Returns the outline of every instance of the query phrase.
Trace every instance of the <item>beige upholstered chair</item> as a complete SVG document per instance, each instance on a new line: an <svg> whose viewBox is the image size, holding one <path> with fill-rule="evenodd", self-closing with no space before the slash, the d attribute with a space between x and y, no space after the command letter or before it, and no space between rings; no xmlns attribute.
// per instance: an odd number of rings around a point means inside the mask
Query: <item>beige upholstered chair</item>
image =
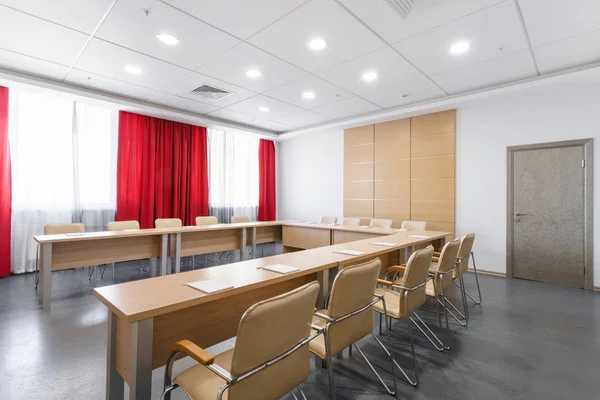
<svg viewBox="0 0 600 400"><path fill-rule="evenodd" d="M346 226L360 226L360 223L361 219L359 218L344 218L343 221L343 225Z"/></svg>
<svg viewBox="0 0 600 400"><path fill-rule="evenodd" d="M52 224L48 224L44 226L44 235L53 235L66 234L81 233L85 233L85 225L81 223L74 223L58 224L54 223ZM39 284L39 257L40 247L38 243L37 247L36 266L35 285L36 290ZM90 267L88 278L90 281L93 271L93 267Z"/></svg>
<svg viewBox="0 0 600 400"><path fill-rule="evenodd" d="M372 227L383 228L391 228L393 223L393 221L389 219L372 219L370 223L371 228Z"/></svg>
<svg viewBox="0 0 600 400"><path fill-rule="evenodd" d="M453 279L456 285L460 287L464 292L464 294L470 298L475 304L480 305L482 299L473 250L472 251L475 237L474 233L465 234L461 239L461 243L458 255L459 268L453 273ZM473 258L473 270L477 286L479 300L477 300L467 291L465 286L460 286L463 284L456 283L456 280L462 281L459 275L459 272L463 274L467 272L469 268L469 259ZM462 279L462 280L464 284L464 279Z"/></svg>
<svg viewBox="0 0 600 400"><path fill-rule="evenodd" d="M402 225L402 229L417 230L417 231L426 230L428 224L424 221L403 221Z"/></svg>
<svg viewBox="0 0 600 400"><path fill-rule="evenodd" d="M402 368L396 364L406 381L413 386L417 386L418 382L418 378L416 361L412 331L412 324L416 324L415 319L411 316L415 315L416 310L424 304L426 300L426 285L430 282L429 271L433 253L433 247L429 247L415 251L404 266L396 266L395 268L402 269L404 273L402 277L395 282L379 279L378 283L384 286L376 289L375 294L384 297L387 308L387 316L397 320L408 320L409 334L414 366L414 381L410 378ZM374 310L380 314L380 335L382 319L386 319L386 312L379 303L374 306Z"/></svg>
<svg viewBox="0 0 600 400"><path fill-rule="evenodd" d="M389 394L394 395L396 391L396 384L393 372L393 360L390 353L373 333L373 305L378 304L385 310L385 300L381 297L374 297L374 293L381 267L381 262L378 258L368 262L344 268L339 272L334 281L330 295L327 309L316 312L312 322L314 326L323 329L324 335L316 338L309 345L310 351L323 360L327 360L330 390L330 397L335 400L335 386L334 382L332 356L341 352L345 347L354 346L370 367ZM355 343L370 333L389 356L394 385L393 391L386 385L364 354Z"/></svg>
<svg viewBox="0 0 600 400"><path fill-rule="evenodd" d="M178 218L161 218L155 220L155 227L158 228L173 228L182 227L183 225L182 220Z"/></svg>
<svg viewBox="0 0 600 400"><path fill-rule="evenodd" d="M238 327L235 348L214 357L204 350L188 340L182 340L170 346L172 353L169 358L165 370L165 389L162 399L170 399L170 392L179 386L192 400L205 399L251 400L278 399L297 387L302 392L299 386L309 375L309 342L321 333L311 331L312 316L319 289L319 283L313 282L276 297L262 301L250 307L243 315ZM181 352L201 363L178 375L171 381L170 374L172 363Z"/></svg>
<svg viewBox="0 0 600 400"><path fill-rule="evenodd" d="M232 216L231 219L231 223L246 223L250 222L250 220L248 216Z"/></svg>
<svg viewBox="0 0 600 400"><path fill-rule="evenodd" d="M320 223L323 224L336 224L337 222L337 217L326 216L322 216L320 220Z"/></svg>
<svg viewBox="0 0 600 400"><path fill-rule="evenodd" d="M216 216L200 216L195 218L196 226L198 226L215 225L219 223Z"/></svg>
<svg viewBox="0 0 600 400"><path fill-rule="evenodd" d="M107 231L114 231L135 230L139 230L140 226L139 222L134 220L128 221L112 221L108 223L106 227ZM115 263L111 263L113 284L115 283ZM100 277L103 278L106 268L105 264L100 274Z"/></svg>

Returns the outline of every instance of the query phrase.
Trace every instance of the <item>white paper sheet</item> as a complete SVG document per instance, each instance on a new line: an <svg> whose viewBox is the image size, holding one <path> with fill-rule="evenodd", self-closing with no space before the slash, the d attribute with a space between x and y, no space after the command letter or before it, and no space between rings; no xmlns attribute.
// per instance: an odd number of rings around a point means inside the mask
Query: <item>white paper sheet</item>
<svg viewBox="0 0 600 400"><path fill-rule="evenodd" d="M294 267L281 264L275 264L273 265L266 266L260 267L263 269L283 274L286 274L294 272L300 271L300 268Z"/></svg>
<svg viewBox="0 0 600 400"><path fill-rule="evenodd" d="M362 251L352 250L340 250L338 251L334 251L334 253L349 255L358 256L363 255L366 253Z"/></svg>
<svg viewBox="0 0 600 400"><path fill-rule="evenodd" d="M386 247L393 247L397 245L395 243L387 242L374 242L370 244L372 245Z"/></svg>
<svg viewBox="0 0 600 400"><path fill-rule="evenodd" d="M430 238L430 236L418 235L410 235L407 237L411 238L424 239Z"/></svg>
<svg viewBox="0 0 600 400"><path fill-rule="evenodd" d="M234 286L228 283L215 279L209 279L207 280L201 280L188 283L184 284L190 287L200 291L207 294L210 294L230 289L234 288Z"/></svg>

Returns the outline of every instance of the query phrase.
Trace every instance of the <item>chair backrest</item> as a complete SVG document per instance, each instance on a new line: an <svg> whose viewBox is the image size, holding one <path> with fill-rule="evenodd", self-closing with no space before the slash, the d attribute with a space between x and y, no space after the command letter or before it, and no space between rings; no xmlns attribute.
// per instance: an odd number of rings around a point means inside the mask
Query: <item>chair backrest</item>
<svg viewBox="0 0 600 400"><path fill-rule="evenodd" d="M158 228L173 228L182 227L183 225L181 219L177 218L164 218L160 219L156 219L155 222L155 227Z"/></svg>
<svg viewBox="0 0 600 400"><path fill-rule="evenodd" d="M468 269L470 254L472 251L473 246L475 237L475 233L470 233L465 235L461 238L461 242L458 254L458 258L461 259L460 263L460 267L462 271L466 272Z"/></svg>
<svg viewBox="0 0 600 400"><path fill-rule="evenodd" d="M84 224L78 223L69 223L67 224L48 224L44 226L44 234L47 235L63 234L70 233L85 233L85 228Z"/></svg>
<svg viewBox="0 0 600 400"><path fill-rule="evenodd" d="M344 218L343 221L343 225L348 226L360 226L360 223L361 219L359 218Z"/></svg>
<svg viewBox="0 0 600 400"><path fill-rule="evenodd" d="M323 224L333 224L337 223L337 217L326 216L322 216L320 220L320 223Z"/></svg>
<svg viewBox="0 0 600 400"><path fill-rule="evenodd" d="M196 226L214 225L219 223L216 216L200 216L195 218Z"/></svg>
<svg viewBox="0 0 600 400"><path fill-rule="evenodd" d="M250 220L248 216L232 216L231 219L231 223L246 223L250 222Z"/></svg>
<svg viewBox="0 0 600 400"><path fill-rule="evenodd" d="M378 258L368 262L344 268L337 274L332 287L327 313L332 318L339 318L358 310L372 302L375 289L381 268L381 262ZM331 325L329 329L331 353L335 354L370 333L373 327L373 321L372 306L362 312L335 324Z"/></svg>
<svg viewBox="0 0 600 400"><path fill-rule="evenodd" d="M428 224L424 221L403 221L402 224L402 229L417 230L426 230Z"/></svg>
<svg viewBox="0 0 600 400"><path fill-rule="evenodd" d="M409 288L417 287L427 280L434 250L433 246L429 246L415 251L408 260L404 274L397 283L402 286ZM417 309L426 302L426 286L424 285L419 288L411 291L407 291L403 289L400 290L400 315L402 319L409 313Z"/></svg>
<svg viewBox="0 0 600 400"><path fill-rule="evenodd" d="M291 349L310 335L313 312L319 290L319 283L315 281L282 295L256 303L245 312L239 323L230 373L236 378L244 374ZM307 343L292 354L229 388L228 400L247 399L274 399L282 397L309 376L309 351Z"/></svg>
<svg viewBox="0 0 600 400"><path fill-rule="evenodd" d="M442 273L450 270L455 267L460 246L460 239L457 238L445 244L440 254L439 261L432 264L434 271ZM453 274L447 274L442 277L436 273L434 279L436 294L440 295L440 284L442 284L443 288L447 288L452 282Z"/></svg>
<svg viewBox="0 0 600 400"><path fill-rule="evenodd" d="M107 226L107 231L121 231L129 229L140 229L140 225L138 221L132 220L128 221L113 221L108 223Z"/></svg>
<svg viewBox="0 0 600 400"><path fill-rule="evenodd" d="M371 228L372 227L385 228L391 228L392 226L393 221L389 219L372 219L370 223Z"/></svg>

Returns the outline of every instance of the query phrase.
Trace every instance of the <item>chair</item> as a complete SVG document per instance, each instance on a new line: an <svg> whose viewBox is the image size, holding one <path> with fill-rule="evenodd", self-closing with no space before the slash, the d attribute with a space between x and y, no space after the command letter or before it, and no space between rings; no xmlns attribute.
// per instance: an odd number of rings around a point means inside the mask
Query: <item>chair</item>
<svg viewBox="0 0 600 400"><path fill-rule="evenodd" d="M403 221L401 227L402 229L415 230L419 231L426 230L428 224L424 221Z"/></svg>
<svg viewBox="0 0 600 400"><path fill-rule="evenodd" d="M469 297L475 304L480 305L482 299L474 255L472 250L475 237L475 233L470 233L461 237L461 243L458 255L459 268L453 273L453 282L463 290L465 295ZM468 271L470 257L473 259L473 271L475 276L478 292L479 300L475 300L471 294L466 290L466 287L461 287L459 283L456 283L457 278L460 282L459 272L462 273L464 279L464 273Z"/></svg>
<svg viewBox="0 0 600 400"><path fill-rule="evenodd" d="M383 228L391 228L393 223L393 221L389 219L372 219L370 223L371 228L372 227Z"/></svg>
<svg viewBox="0 0 600 400"><path fill-rule="evenodd" d="M343 221L343 225L346 226L360 226L360 223L361 219L359 218L344 218Z"/></svg>
<svg viewBox="0 0 600 400"><path fill-rule="evenodd" d="M107 231L114 231L135 230L139 230L140 226L139 222L134 220L128 221L113 221L108 223L106 227ZM115 283L115 263L111 263L112 268L113 284ZM100 273L100 277L103 278L106 268L106 264Z"/></svg>
<svg viewBox="0 0 600 400"><path fill-rule="evenodd" d="M44 226L44 235L57 235L62 234L81 233L85 233L85 225L81 223L74 223L58 224L54 223L52 224L48 224ZM35 288L37 289L39 284L39 262L40 244L37 245L35 284ZM88 275L88 280L90 280L93 272L93 267L90 267Z"/></svg>
<svg viewBox="0 0 600 400"><path fill-rule="evenodd" d="M160 218L155 220L155 227L160 229L161 228L173 228L182 227L183 225L182 220L178 218Z"/></svg>
<svg viewBox="0 0 600 400"><path fill-rule="evenodd" d="M391 354L373 333L373 305L378 303L385 313L386 306L384 298L380 296L374 298L374 293L381 267L381 262L378 258L368 262L344 268L337 274L332 287L327 308L316 312L312 322L314 326L323 329L324 335L316 338L309 345L310 351L321 359L326 360L327 364L331 398L335 400L335 388L333 370L332 355L342 352L344 348L354 346L384 387L388 394L394 395L396 391L396 385L393 360ZM390 363L394 386L392 390L388 387L358 346L356 342L369 334L373 336L390 358Z"/></svg>
<svg viewBox="0 0 600 400"><path fill-rule="evenodd" d="M429 276L429 269L433 253L433 248L432 246L415 251L409 259L406 265L398 268L402 268L404 273L401 279L395 282L379 279L378 283L385 287L380 287L375 290L375 296L383 296L387 310L382 307L383 303L375 304L374 310L380 314L380 319L379 323L381 335L381 327L382 319L391 318L398 320L407 320L413 363L414 382L394 360L395 365L401 372L404 378L411 386L418 386L418 376L417 367L412 330L412 324L416 324L413 316L418 308L422 306L426 300L426 286L431 279ZM388 331L388 340L390 333L389 328Z"/></svg>
<svg viewBox="0 0 600 400"><path fill-rule="evenodd" d="M320 223L323 224L336 224L337 222L337 217L323 216L322 216L320 220Z"/></svg>
<svg viewBox="0 0 600 400"><path fill-rule="evenodd" d="M218 224L218 220L216 216L198 216L200 217L196 217L195 222L196 222L196 226L203 226L214 225ZM192 258L192 268L195 269L195 255L193 255ZM210 254L206 253L206 265L209 266L209 255Z"/></svg>
<svg viewBox="0 0 600 400"><path fill-rule="evenodd" d="M250 220L248 216L232 216L231 219L231 223L246 223L250 222Z"/></svg>
<svg viewBox="0 0 600 400"><path fill-rule="evenodd" d="M256 303L245 312L239 323L235 348L213 357L209 353L188 340L182 340L173 344L165 370L163 399L169 400L171 391L179 387L193 400L204 399L252 400L277 399L297 388L305 399L304 394L299 385L309 376L309 342L322 332L311 332L311 323L314 307L319 290L319 282L312 282L282 295ZM201 363L186 370L171 380L172 362L182 353L189 356Z"/></svg>

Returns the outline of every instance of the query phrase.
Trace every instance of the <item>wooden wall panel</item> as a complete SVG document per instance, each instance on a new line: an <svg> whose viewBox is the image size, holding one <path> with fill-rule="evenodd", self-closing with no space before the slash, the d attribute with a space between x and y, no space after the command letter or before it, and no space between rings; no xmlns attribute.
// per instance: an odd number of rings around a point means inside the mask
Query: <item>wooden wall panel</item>
<svg viewBox="0 0 600 400"><path fill-rule="evenodd" d="M364 145L347 147L346 146L344 153L344 160L345 164L361 163L366 162L372 162L374 155L373 144Z"/></svg>
<svg viewBox="0 0 600 400"><path fill-rule="evenodd" d="M367 126L353 128L345 130L344 141L345 147L353 146L372 143L374 142L374 125L369 125Z"/></svg>
<svg viewBox="0 0 600 400"><path fill-rule="evenodd" d="M411 139L401 139L385 142L375 142L374 160L378 161L382 161L400 159L407 159L411 157Z"/></svg>
<svg viewBox="0 0 600 400"><path fill-rule="evenodd" d="M410 178L410 159L404 160L399 160L380 162L375 162L375 180L389 180L406 179Z"/></svg>
<svg viewBox="0 0 600 400"><path fill-rule="evenodd" d="M374 182L374 199L410 199L411 193L411 181L408 179L399 180L379 181Z"/></svg>
<svg viewBox="0 0 600 400"><path fill-rule="evenodd" d="M411 205L409 200L377 200L377 198L374 202L374 218L381 218L397 220L406 220L410 219L411 213Z"/></svg>
<svg viewBox="0 0 600 400"><path fill-rule="evenodd" d="M372 199L374 191L373 190L373 181L368 182L344 182L344 199Z"/></svg>
<svg viewBox="0 0 600 400"><path fill-rule="evenodd" d="M445 222L455 222L455 201L438 201L416 200L411 200L410 211L411 209L411 219L415 220Z"/></svg>
<svg viewBox="0 0 600 400"><path fill-rule="evenodd" d="M358 217L373 218L373 200L364 200L344 199L344 217Z"/></svg>
<svg viewBox="0 0 600 400"><path fill-rule="evenodd" d="M430 179L415 179L411 180L411 185L410 189L411 199L422 200L455 200L455 178L432 178Z"/></svg>
<svg viewBox="0 0 600 400"><path fill-rule="evenodd" d="M388 141L403 138L410 138L410 119L404 119L402 120L397 120L383 123L375 124L374 128L375 138L375 142Z"/></svg>
<svg viewBox="0 0 600 400"><path fill-rule="evenodd" d="M439 157L411 159L411 179L428 178L453 178L455 175L455 156L445 156Z"/></svg>
<svg viewBox="0 0 600 400"><path fill-rule="evenodd" d="M455 133L453 132L417 137L410 139L411 148L410 153L412 158L431 157L436 156L451 155L455 155Z"/></svg>
<svg viewBox="0 0 600 400"><path fill-rule="evenodd" d="M373 163L364 163L362 164L352 164L344 166L345 181L358 181L373 180Z"/></svg>
<svg viewBox="0 0 600 400"><path fill-rule="evenodd" d="M411 118L411 137L436 134L447 132L455 132L455 110L449 110L447 111L439 112Z"/></svg>

